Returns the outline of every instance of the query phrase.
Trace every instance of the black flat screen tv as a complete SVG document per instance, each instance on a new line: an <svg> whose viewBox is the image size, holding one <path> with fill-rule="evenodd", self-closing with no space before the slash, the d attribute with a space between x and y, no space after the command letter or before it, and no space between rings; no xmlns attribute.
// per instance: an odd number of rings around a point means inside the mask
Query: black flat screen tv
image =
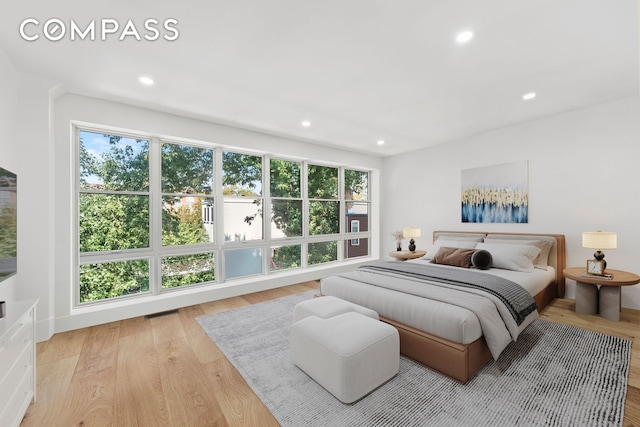
<svg viewBox="0 0 640 427"><path fill-rule="evenodd" d="M0 167L0 282L17 273L17 175Z"/></svg>

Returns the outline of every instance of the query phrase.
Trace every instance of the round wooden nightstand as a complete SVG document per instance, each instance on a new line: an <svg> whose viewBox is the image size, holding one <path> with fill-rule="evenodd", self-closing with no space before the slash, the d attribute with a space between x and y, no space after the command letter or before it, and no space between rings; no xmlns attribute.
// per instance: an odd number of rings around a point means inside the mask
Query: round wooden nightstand
<svg viewBox="0 0 640 427"><path fill-rule="evenodd" d="M420 250L412 251L405 250L401 251L397 251L391 252L390 251L389 256L398 259L402 261L405 261L409 259L413 259L423 257L426 253L426 251Z"/></svg>
<svg viewBox="0 0 640 427"><path fill-rule="evenodd" d="M572 267L563 269L563 272L565 277L576 281L576 313L581 314L598 314L610 320L619 321L621 304L621 287L640 283L640 276L633 273L611 269L607 269L606 273L614 275L610 278L586 274L586 267Z"/></svg>

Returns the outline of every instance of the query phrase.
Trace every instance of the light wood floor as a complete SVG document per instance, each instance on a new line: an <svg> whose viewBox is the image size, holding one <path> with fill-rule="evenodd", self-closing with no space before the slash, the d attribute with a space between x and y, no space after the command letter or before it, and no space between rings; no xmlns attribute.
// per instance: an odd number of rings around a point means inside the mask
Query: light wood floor
<svg viewBox="0 0 640 427"><path fill-rule="evenodd" d="M86 427L179 426L191 427L210 426L279 426L276 421L234 368L206 335L195 319L200 316L319 288L316 281L183 308L176 313L148 319L141 317L54 335L50 340L37 345L37 402L31 405L21 426L82 426ZM620 322L613 322L594 316L576 315L574 300L564 299L555 301L541 313L541 318L623 337L634 340L624 422L624 426L640 426L640 351L635 343L640 333L640 311L623 309Z"/></svg>

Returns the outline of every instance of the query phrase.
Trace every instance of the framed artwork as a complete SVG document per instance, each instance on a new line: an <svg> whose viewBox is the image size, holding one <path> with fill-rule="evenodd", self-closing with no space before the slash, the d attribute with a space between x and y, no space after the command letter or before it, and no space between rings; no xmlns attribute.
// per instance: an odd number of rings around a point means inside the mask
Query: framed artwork
<svg viewBox="0 0 640 427"><path fill-rule="evenodd" d="M478 168L462 170L461 183L461 219L463 223L528 223L528 160Z"/></svg>

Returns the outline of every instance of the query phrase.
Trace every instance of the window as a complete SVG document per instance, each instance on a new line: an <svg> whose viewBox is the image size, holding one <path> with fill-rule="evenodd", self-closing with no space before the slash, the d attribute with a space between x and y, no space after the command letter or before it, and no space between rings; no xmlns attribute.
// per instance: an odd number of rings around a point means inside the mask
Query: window
<svg viewBox="0 0 640 427"><path fill-rule="evenodd" d="M224 151L223 158L222 172L224 203L224 216L223 221L224 225L225 241L236 241L259 240L263 239L262 210L263 205L262 192L262 157Z"/></svg>
<svg viewBox="0 0 640 427"><path fill-rule="evenodd" d="M81 265L79 277L80 283L80 302L85 302L94 301L140 293L145 293L149 291L149 261L145 259L137 260L119 261L85 264Z"/></svg>
<svg viewBox="0 0 640 427"><path fill-rule="evenodd" d="M368 200L368 189L369 173L366 171L361 171L345 169L345 199L350 200Z"/></svg>
<svg viewBox="0 0 640 427"><path fill-rule="evenodd" d="M215 281L215 272L214 253L198 253L200 254L166 256L162 258L162 288L168 289L186 285Z"/></svg>
<svg viewBox="0 0 640 427"><path fill-rule="evenodd" d="M162 235L161 239L164 250L160 253L161 289L168 289L215 281L215 256L211 246L206 247L207 251L184 254L173 247L194 247L212 243L215 239L215 209L213 193L213 183L214 169L213 164L214 154L213 150L189 145L161 142L161 151Z"/></svg>
<svg viewBox="0 0 640 427"><path fill-rule="evenodd" d="M169 143L162 143L161 164L162 198L162 246L191 245L214 241L214 222L215 216L213 192L213 150L184 145Z"/></svg>
<svg viewBox="0 0 640 427"><path fill-rule="evenodd" d="M156 291L215 280L214 254L209 246L207 251L185 254L179 248L214 242L213 177L213 150L162 142L160 160L160 181L156 184L150 182L150 140L81 130L79 134L79 243L80 261L78 302L83 303L153 292L150 282L154 269L159 268L161 280ZM154 184L160 187L161 224L156 235L151 226L151 196ZM160 242L167 250L153 251L153 240Z"/></svg>
<svg viewBox="0 0 640 427"><path fill-rule="evenodd" d="M369 172L228 150L205 143L181 143L136 135L77 128L77 257L76 305L178 291L187 286L211 286L230 280L280 273L369 255Z"/></svg>
<svg viewBox="0 0 640 427"><path fill-rule="evenodd" d="M337 241L329 241L327 242L314 242L308 244L308 261L309 265L320 264L335 261L338 259L337 254Z"/></svg>
<svg viewBox="0 0 640 427"><path fill-rule="evenodd" d="M135 250L150 248L149 173L149 141L117 135L109 135L86 131L79 131L79 168L78 223L80 262L79 281L79 302L87 302L139 293L149 292L149 262ZM99 260L95 260L95 254L102 254ZM127 255L123 258L122 251L128 251Z"/></svg>
<svg viewBox="0 0 640 427"><path fill-rule="evenodd" d="M340 232L340 204L338 200L338 168L309 164L307 177L308 183L309 209L309 235L319 235L336 234Z"/></svg>
<svg viewBox="0 0 640 427"><path fill-rule="evenodd" d="M298 237L302 236L303 228L303 201L301 195L301 166L300 162L275 159L270 159L270 185L271 207L271 238L274 239L290 237Z"/></svg>
<svg viewBox="0 0 640 427"><path fill-rule="evenodd" d="M80 252L106 251L149 247L149 166L148 162L149 144L147 140L135 139L112 135L105 135L89 132L80 132L80 192L79 196L80 216Z"/></svg>
<svg viewBox="0 0 640 427"><path fill-rule="evenodd" d="M285 160L271 159L270 162L270 197L294 198L301 199L301 182L300 180L301 166L300 162L290 161Z"/></svg>
<svg viewBox="0 0 640 427"><path fill-rule="evenodd" d="M363 171L345 169L344 174L344 187L346 224L351 224L346 233L361 234L369 231L369 217L370 203L368 199L368 192L369 172ZM369 255L369 247L367 238L360 239L355 237L350 240L345 240L345 258L353 258Z"/></svg>
<svg viewBox="0 0 640 427"><path fill-rule="evenodd" d="M141 248L148 248L150 243L149 228L149 195L131 195L108 193L91 193L83 192L79 195L80 217L80 252L113 251L117 250Z"/></svg>
<svg viewBox="0 0 640 427"><path fill-rule="evenodd" d="M301 244L289 245L275 246L270 248L271 252L270 261L270 270L275 271L302 267Z"/></svg>
<svg viewBox="0 0 640 427"><path fill-rule="evenodd" d="M360 239L349 239L344 241L344 258L347 259L368 256L369 254L369 238L362 238Z"/></svg>
<svg viewBox="0 0 640 427"><path fill-rule="evenodd" d="M245 249L225 250L225 277L231 279L239 277L261 274L262 270L262 250L259 248L249 248Z"/></svg>

